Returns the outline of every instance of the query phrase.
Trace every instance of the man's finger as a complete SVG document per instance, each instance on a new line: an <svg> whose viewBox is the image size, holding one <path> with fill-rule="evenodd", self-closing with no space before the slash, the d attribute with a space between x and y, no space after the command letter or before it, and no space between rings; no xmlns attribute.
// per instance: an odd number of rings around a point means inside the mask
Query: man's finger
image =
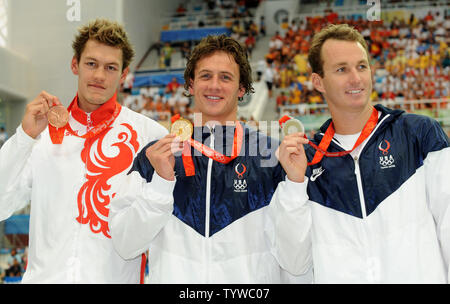
<svg viewBox="0 0 450 304"><path fill-rule="evenodd" d="M151 149L157 150L159 149L164 146L164 145L169 144L175 139L175 135L173 134L169 134L159 140L150 147L148 148Z"/></svg>

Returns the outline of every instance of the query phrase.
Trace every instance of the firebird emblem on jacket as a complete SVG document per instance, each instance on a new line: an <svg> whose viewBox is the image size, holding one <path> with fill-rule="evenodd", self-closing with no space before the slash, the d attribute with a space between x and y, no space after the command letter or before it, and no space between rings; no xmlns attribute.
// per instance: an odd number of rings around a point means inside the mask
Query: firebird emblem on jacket
<svg viewBox="0 0 450 304"><path fill-rule="evenodd" d="M109 182L111 178L129 168L139 148L136 131L128 124L123 123L120 131L110 145L103 142L112 128L110 127L102 133L99 137L92 140L86 140L84 148L81 153L81 157L87 168L86 178L87 180L79 190L77 199L79 216L75 219L82 224L89 224L91 231L95 233L103 233L107 238L111 237L109 231L108 223L109 205L110 201L116 194L110 192L111 186ZM108 155L105 155L104 151L109 151Z"/></svg>

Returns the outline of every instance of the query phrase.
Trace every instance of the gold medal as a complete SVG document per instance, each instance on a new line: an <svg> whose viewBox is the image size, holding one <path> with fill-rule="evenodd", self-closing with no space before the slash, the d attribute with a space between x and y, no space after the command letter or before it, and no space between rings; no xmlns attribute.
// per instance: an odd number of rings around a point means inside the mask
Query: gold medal
<svg viewBox="0 0 450 304"><path fill-rule="evenodd" d="M171 128L170 133L175 135L179 137L181 141L185 141L191 138L193 131L193 127L190 121L186 119L182 118L181 118L177 120L171 125Z"/></svg>
<svg viewBox="0 0 450 304"><path fill-rule="evenodd" d="M67 110L64 106L60 105L56 106L54 106L50 108L47 114L48 122L53 126L57 128L60 128L65 126L68 122L69 118L69 114Z"/></svg>
<svg viewBox="0 0 450 304"><path fill-rule="evenodd" d="M291 134L299 132L304 133L305 131L303 124L299 120L295 119L292 118L292 119L287 120L284 124L282 128L283 133L285 136Z"/></svg>

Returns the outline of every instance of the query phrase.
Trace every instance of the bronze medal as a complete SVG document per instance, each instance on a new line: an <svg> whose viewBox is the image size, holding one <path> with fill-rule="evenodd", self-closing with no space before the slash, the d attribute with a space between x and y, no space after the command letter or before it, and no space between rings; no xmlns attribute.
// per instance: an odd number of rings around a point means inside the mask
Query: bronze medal
<svg viewBox="0 0 450 304"><path fill-rule="evenodd" d="M64 106L60 105L56 106L54 106L50 108L47 114L48 121L50 125L54 126L55 128L59 128L63 127L68 123L69 119L69 114L67 110Z"/></svg>
<svg viewBox="0 0 450 304"><path fill-rule="evenodd" d="M175 135L179 137L181 141L185 141L191 138L193 131L193 127L190 121L182 118L181 118L177 120L171 125L171 128L170 133Z"/></svg>
<svg viewBox="0 0 450 304"><path fill-rule="evenodd" d="M305 131L303 124L299 120L295 119L288 119L284 124L282 128L283 133L285 136L291 134L299 132L304 133Z"/></svg>

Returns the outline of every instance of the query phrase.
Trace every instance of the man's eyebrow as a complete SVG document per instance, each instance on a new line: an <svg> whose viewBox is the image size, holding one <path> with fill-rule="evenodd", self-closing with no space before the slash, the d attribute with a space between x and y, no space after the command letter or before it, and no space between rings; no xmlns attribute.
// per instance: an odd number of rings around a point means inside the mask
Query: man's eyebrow
<svg viewBox="0 0 450 304"><path fill-rule="evenodd" d="M333 65L334 67L339 66L343 66L348 65L348 62L341 62L337 63ZM356 63L360 64L363 63L369 64L367 63L369 62L365 59L362 59Z"/></svg>
<svg viewBox="0 0 450 304"><path fill-rule="evenodd" d="M231 72L227 71L220 71L217 73L222 74L226 74L232 76L233 76L235 75ZM207 69L201 69L203 70L199 70L198 73L203 73L208 72L206 73L211 73L214 71Z"/></svg>
<svg viewBox="0 0 450 304"><path fill-rule="evenodd" d="M98 60L96 58L92 57L88 57L90 56L84 58L87 60L90 60L98 62ZM119 66L119 63L117 62L109 62L111 63L106 63L106 65L114 65Z"/></svg>

